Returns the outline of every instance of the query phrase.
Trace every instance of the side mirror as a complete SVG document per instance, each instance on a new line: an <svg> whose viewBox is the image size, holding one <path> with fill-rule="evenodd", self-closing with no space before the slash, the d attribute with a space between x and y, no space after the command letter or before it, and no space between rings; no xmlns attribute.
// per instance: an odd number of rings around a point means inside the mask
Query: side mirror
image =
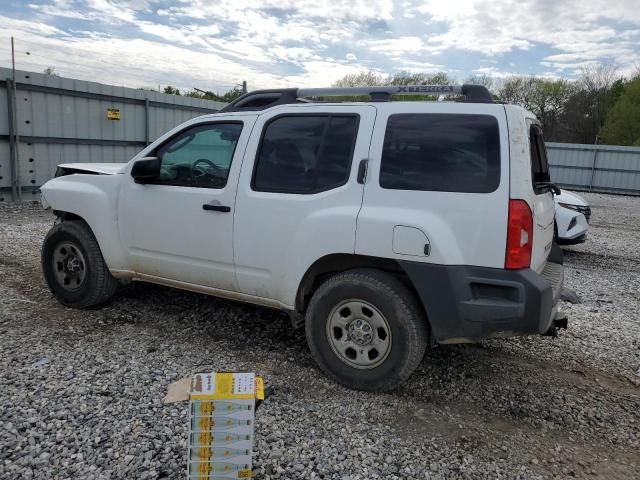
<svg viewBox="0 0 640 480"><path fill-rule="evenodd" d="M144 183L158 178L160 174L161 160L156 157L146 157L138 160L134 163L131 171L131 175L137 183Z"/></svg>

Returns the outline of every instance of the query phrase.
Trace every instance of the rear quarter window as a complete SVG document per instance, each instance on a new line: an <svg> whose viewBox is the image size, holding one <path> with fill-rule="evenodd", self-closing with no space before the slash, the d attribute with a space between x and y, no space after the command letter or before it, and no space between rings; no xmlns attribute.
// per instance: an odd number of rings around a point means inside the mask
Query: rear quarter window
<svg viewBox="0 0 640 480"><path fill-rule="evenodd" d="M544 144L542 130L538 125L534 124L530 128L530 145L533 188L536 194L543 194L548 192L548 188L539 186L540 183L551 182L545 143Z"/></svg>
<svg viewBox="0 0 640 480"><path fill-rule="evenodd" d="M499 126L496 118L489 115L455 114L396 114L389 117L384 140L380 172L380 184L382 188L391 189L478 193L488 193L496 190L500 182L500 147Z"/></svg>

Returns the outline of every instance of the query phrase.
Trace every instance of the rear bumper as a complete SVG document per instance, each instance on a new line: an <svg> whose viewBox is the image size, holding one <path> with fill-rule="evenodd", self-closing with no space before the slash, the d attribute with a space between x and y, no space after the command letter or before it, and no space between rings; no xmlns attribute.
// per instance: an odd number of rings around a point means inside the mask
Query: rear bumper
<svg viewBox="0 0 640 480"><path fill-rule="evenodd" d="M541 275L530 269L510 270L480 267L436 265L418 262L400 261L401 265L411 280L420 297L430 322L435 340L439 343L453 343L474 342L485 338L546 333L553 325L563 281L562 251L555 244L545 268Z"/></svg>

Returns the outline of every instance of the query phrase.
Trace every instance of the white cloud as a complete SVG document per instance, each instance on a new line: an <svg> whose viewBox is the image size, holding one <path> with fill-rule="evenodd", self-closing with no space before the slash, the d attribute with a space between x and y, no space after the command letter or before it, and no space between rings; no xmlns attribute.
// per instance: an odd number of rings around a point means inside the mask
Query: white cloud
<svg viewBox="0 0 640 480"><path fill-rule="evenodd" d="M445 70L445 66L427 62L415 61L411 61L401 58L395 58L394 66L395 64L394 70L399 71L404 71L412 73L434 73Z"/></svg>
<svg viewBox="0 0 640 480"><path fill-rule="evenodd" d="M434 0L327 0L174 0L169 7L165 0L45 0L25 6L28 21L1 16L0 40L15 34L21 46L34 52L32 58L20 60L35 69L52 64L62 73L106 81L105 76L118 83L152 85L171 83L180 87L234 85L246 79L253 88L292 85L328 85L344 74L370 69L385 71L434 72L441 69L463 77L472 72L504 76L523 70L539 73L573 75L581 65L597 62L614 63L627 72L640 63L640 11L635 0L584 0L575 3L556 0L457 0L451 3ZM0 50L0 60L7 60L7 52ZM533 68L523 68L525 61ZM515 55L527 51L520 59Z"/></svg>
<svg viewBox="0 0 640 480"><path fill-rule="evenodd" d="M421 38L414 36L405 36L401 37L381 40L373 40L368 42L367 45L370 50L374 52L381 52L388 55L397 56L409 52L419 52L425 49L425 43Z"/></svg>
<svg viewBox="0 0 640 480"><path fill-rule="evenodd" d="M26 35L40 35L44 36L55 35L67 35L65 32L53 26L40 22L27 21L6 17L0 17L2 19L3 31L8 36L14 35L18 32L23 33Z"/></svg>
<svg viewBox="0 0 640 480"><path fill-rule="evenodd" d="M632 49L626 48L623 44L631 38L637 38L637 29L640 24L640 9L636 0L585 0L578 2L566 2L554 0L522 0L515 3L510 0L461 0L454 2L443 2L439 0L426 0L414 4L410 11L432 16L433 21L446 25L446 32L429 38L428 42L435 48L446 50L453 48L496 55L532 48L536 44L548 45L564 53L582 54L582 58L610 57L614 62L628 61L631 50L638 54L637 41ZM627 27L618 26L614 28L609 22L619 23ZM628 25L635 25L628 31Z"/></svg>
<svg viewBox="0 0 640 480"><path fill-rule="evenodd" d="M312 61L304 64L304 70L303 74L286 76L284 80L291 86L323 87L332 85L336 81L349 74L355 74L365 70L361 67L341 64L333 62L321 61Z"/></svg>

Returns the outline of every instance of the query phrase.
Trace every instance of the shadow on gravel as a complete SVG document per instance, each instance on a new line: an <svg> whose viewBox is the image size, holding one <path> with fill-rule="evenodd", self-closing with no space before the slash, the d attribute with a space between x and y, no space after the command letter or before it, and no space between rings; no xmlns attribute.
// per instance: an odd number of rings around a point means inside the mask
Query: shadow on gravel
<svg viewBox="0 0 640 480"><path fill-rule="evenodd" d="M563 251L565 265L570 267L595 268L610 270L620 270L624 271L633 270L637 270L638 266L640 262L635 258L595 253L587 251L569 249L565 248Z"/></svg>
<svg viewBox="0 0 640 480"><path fill-rule="evenodd" d="M277 350L285 353L290 348L295 355L296 361L301 367L314 365L306 346L304 330L292 330L288 315L276 310L209 296L141 282L135 282L120 289L104 312L112 311L112 319L117 326L123 316L125 322L136 324L145 329L154 328L188 341L190 335L216 342L225 342L229 348L235 351L260 349Z"/></svg>

